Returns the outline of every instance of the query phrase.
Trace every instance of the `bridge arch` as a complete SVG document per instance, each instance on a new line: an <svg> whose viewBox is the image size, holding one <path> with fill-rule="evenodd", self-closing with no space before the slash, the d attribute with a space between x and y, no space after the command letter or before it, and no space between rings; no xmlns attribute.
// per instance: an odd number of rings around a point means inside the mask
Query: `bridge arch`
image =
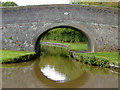
<svg viewBox="0 0 120 90"><path fill-rule="evenodd" d="M36 34L35 35L33 39L33 43L35 52L39 55L40 53L40 40L42 35L51 30L57 28L71 28L76 30L85 35L85 36L87 40L87 45L88 51L93 52L97 52L97 44L95 40L94 39L94 35L89 31L90 30L80 25L78 25L74 23L74 24L60 23L56 23L54 24L50 24L46 25Z"/></svg>

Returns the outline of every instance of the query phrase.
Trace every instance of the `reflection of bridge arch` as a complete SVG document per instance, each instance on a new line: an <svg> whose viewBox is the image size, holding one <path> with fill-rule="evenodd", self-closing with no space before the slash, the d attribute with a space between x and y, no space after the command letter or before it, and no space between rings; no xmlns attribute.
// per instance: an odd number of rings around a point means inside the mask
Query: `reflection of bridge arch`
<svg viewBox="0 0 120 90"><path fill-rule="evenodd" d="M94 36L89 30L82 26L78 25L74 23L74 24L65 23L61 23L57 24L58 23L54 24L56 23L48 25L47 24L44 28L43 27L41 31L40 29L40 32L36 34L33 40L34 48L35 48L35 52L40 53L40 49L38 48L40 48L39 43L40 45L40 40L42 35L46 33L44 32L46 32L55 28L59 28L66 27L71 28L80 32L84 34L87 40L87 43L88 51L95 52L97 51L97 45L94 39Z"/></svg>
<svg viewBox="0 0 120 90"><path fill-rule="evenodd" d="M43 74L40 69L39 65L39 61L41 60L38 59L34 66L34 68L35 74L40 81L41 82L49 87L58 88L76 88L85 84L85 83L89 78L89 77L88 73L84 72L80 77L74 80L70 81L66 83L55 83L57 82L49 79L45 76ZM73 84L74 84L74 85L73 86Z"/></svg>

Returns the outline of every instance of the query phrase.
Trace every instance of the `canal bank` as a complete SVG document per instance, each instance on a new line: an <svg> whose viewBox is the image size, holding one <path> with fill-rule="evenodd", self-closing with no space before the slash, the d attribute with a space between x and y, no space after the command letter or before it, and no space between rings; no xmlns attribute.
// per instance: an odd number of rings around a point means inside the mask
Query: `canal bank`
<svg viewBox="0 0 120 90"><path fill-rule="evenodd" d="M85 48L82 50L78 50L76 49L80 47L76 47L75 49L71 47L74 45L70 46L67 44L61 43L45 42L41 42L41 46L44 45L57 47L61 47L67 50L68 51L67 55L73 58L74 59L75 59L86 64L87 64L103 67L107 67L112 68L110 67L117 69L115 68L119 68L118 63L118 52L96 52L98 53L87 52L87 50L85 50ZM0 60L0 63L11 63L22 62L35 59L36 58L36 54L33 52L16 51L3 50L0 50L2 53L2 60ZM84 44L80 46L82 46L82 47L86 44Z"/></svg>
<svg viewBox="0 0 120 90"><path fill-rule="evenodd" d="M0 61L0 63L4 64L7 63L14 63L23 62L35 59L36 57L36 53L35 52L31 52L19 51L3 50L0 50L0 53L2 53L2 57Z"/></svg>
<svg viewBox="0 0 120 90"><path fill-rule="evenodd" d="M2 83L3 88L117 88L118 86L118 74L114 73L110 73L113 71L111 69L107 68L103 68L96 66L94 66L87 64L82 63L76 60L71 60L70 58L62 56L56 55L56 56L51 53L51 55L47 53L48 54L41 55L41 57L35 60L25 62L8 64L3 64L2 71L2 79L3 85ZM59 48L59 50L55 47L49 48L47 45L45 50L48 51L48 49L52 49L52 51L56 51L57 49L57 53L60 49L62 52L60 53L62 53L66 50Z"/></svg>
<svg viewBox="0 0 120 90"><path fill-rule="evenodd" d="M69 46L63 43L59 43L47 42L41 42L41 45L45 45L49 46L60 47L67 49L69 53L68 56L72 57L72 58L84 63L87 64L98 66L102 67L106 67L110 68L119 69L120 68L118 64L119 64L118 59L118 52L97 52L95 53L89 52L86 50L77 50L77 47L75 52L72 48L69 48Z"/></svg>

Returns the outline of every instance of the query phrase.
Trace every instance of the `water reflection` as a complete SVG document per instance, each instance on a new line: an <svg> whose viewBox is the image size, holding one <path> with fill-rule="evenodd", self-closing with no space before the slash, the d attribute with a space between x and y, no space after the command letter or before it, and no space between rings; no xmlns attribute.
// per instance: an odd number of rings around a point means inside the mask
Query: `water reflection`
<svg viewBox="0 0 120 90"><path fill-rule="evenodd" d="M41 82L47 86L47 87L56 88L75 88L79 87L83 85L87 82L88 79L89 81L89 74L87 72L83 72L79 75L77 75L78 73L76 74L74 73L75 76L71 77L69 77L73 75L68 74L63 71L61 71L54 67L56 67L55 65L53 68L53 66L46 64L48 65L42 65L41 63L42 67L40 67L40 63L42 60L45 64L46 60L46 58L47 58L50 56L47 57L43 59L43 57L39 58L41 59L36 61L38 62L34 65L34 70L37 77L40 81ZM52 71L54 73L52 74L49 70L45 76L45 72L44 74L45 71L42 71L44 66L45 69L47 66L47 69ZM53 55L51 58L48 59L52 60L50 59L53 58ZM57 72L57 76L55 76L56 74ZM73 74L72 72L71 74ZM51 73L48 73L49 72ZM50 76L52 77L49 77Z"/></svg>
<svg viewBox="0 0 120 90"><path fill-rule="evenodd" d="M83 67L79 65L74 62L68 58L67 57L53 56L49 56L49 55L45 57L41 56L39 62L39 66L41 70L42 73L48 78L57 82L58 83L63 83L79 78L84 72L81 68Z"/></svg>
<svg viewBox="0 0 120 90"><path fill-rule="evenodd" d="M41 50L46 53L42 53L41 57L35 60L21 63L9 64L3 64L2 73L2 84L3 88L117 88L118 86L118 75L110 72L110 69L106 68L102 68L85 64L79 62L75 60L71 60L67 57L67 53L64 49L50 48L50 50L47 46L47 50L44 46L44 50ZM53 53L50 53L51 49ZM54 50L59 50L55 52L54 51ZM58 52L58 56L57 54ZM63 54L64 52L64 56Z"/></svg>
<svg viewBox="0 0 120 90"><path fill-rule="evenodd" d="M66 81L66 76L58 71L55 70L54 66L50 67L50 65L45 65L45 67L41 68L41 72L47 77L52 80L56 81L60 83L64 83L65 79Z"/></svg>

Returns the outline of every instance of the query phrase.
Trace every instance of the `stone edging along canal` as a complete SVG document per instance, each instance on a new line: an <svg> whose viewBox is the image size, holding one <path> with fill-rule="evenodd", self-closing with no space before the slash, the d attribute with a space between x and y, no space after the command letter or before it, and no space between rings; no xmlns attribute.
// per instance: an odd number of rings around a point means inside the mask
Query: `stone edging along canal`
<svg viewBox="0 0 120 90"><path fill-rule="evenodd" d="M41 45L46 45L51 46L60 47L68 49L69 55L70 57L84 63L93 65L98 66L110 68L116 69L120 69L120 67L116 65L109 63L109 61L105 58L99 58L95 56L92 56L82 55L82 53L91 53L91 52L80 50L77 51L69 50L68 46L66 45L55 43L45 42L41 42ZM81 55L80 56L75 53L81 53Z"/></svg>

